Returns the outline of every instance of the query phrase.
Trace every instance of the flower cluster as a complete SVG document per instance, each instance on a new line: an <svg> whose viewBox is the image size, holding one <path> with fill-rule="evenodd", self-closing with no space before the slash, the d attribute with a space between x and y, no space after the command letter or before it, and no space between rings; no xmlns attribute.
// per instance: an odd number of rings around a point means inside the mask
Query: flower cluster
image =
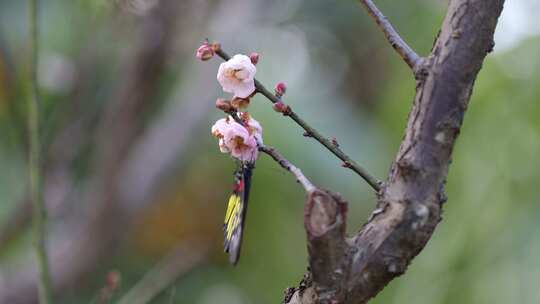
<svg viewBox="0 0 540 304"><path fill-rule="evenodd" d="M241 161L253 162L257 159L258 153L258 145L262 143L262 126L246 112L240 114L242 124L239 123L231 116L218 120L212 127L211 131L214 136L219 139L219 147L221 152L225 153L229 153L235 158Z"/></svg>
<svg viewBox="0 0 540 304"><path fill-rule="evenodd" d="M255 162L258 156L258 147L262 142L262 126L244 110L249 106L251 97L255 94L256 90L255 85L255 75L257 70L255 66L259 60L259 55L252 52L249 56L238 54L234 56L219 66L217 75L217 79L225 92L234 94L230 100L218 98L216 102L216 107L229 114L226 118L219 119L211 128L211 132L219 141L219 147L221 152L228 153L233 157L241 161L248 162ZM196 50L196 57L203 61L211 59L214 55L220 51L219 44L210 44L207 41Z"/></svg>

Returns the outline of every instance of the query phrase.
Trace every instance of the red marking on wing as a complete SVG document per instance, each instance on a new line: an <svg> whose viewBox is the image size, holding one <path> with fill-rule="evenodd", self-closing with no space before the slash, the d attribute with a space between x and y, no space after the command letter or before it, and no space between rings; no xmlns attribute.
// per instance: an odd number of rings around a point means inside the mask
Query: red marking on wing
<svg viewBox="0 0 540 304"><path fill-rule="evenodd" d="M242 180L238 181L234 186L234 191L238 193L243 191L244 189L244 181Z"/></svg>

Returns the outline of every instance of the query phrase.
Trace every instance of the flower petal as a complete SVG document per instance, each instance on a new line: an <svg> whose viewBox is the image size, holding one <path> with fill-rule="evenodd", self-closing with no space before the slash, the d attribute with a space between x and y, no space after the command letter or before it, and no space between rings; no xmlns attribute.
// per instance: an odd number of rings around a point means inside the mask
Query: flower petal
<svg viewBox="0 0 540 304"><path fill-rule="evenodd" d="M220 64L217 75L217 79L225 92L231 93L241 98L245 98L252 94L255 91L254 78L256 71L256 67L252 63L248 56L239 54L237 54L226 62Z"/></svg>

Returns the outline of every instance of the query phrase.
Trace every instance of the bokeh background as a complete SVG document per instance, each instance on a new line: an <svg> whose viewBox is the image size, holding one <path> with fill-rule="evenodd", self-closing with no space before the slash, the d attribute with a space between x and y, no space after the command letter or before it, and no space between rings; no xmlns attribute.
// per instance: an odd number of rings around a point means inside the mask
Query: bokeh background
<svg viewBox="0 0 540 304"><path fill-rule="evenodd" d="M42 92L42 128L45 178L44 194L49 214L49 246L57 303L172 303L280 303L285 288L299 283L307 263L303 222L303 191L288 174L262 154L255 169L241 262L233 268L222 251L222 217L231 186L234 161L219 151L209 128L222 115L213 107L216 97L226 97L215 80L219 58L203 63L196 60L193 53L205 38L220 42L228 53L260 52L257 77L270 88L280 80L289 86L284 100L328 137L337 137L342 148L376 175L384 179L399 145L414 94L414 81L407 66L399 59L357 1L294 0L290 1L239 0L222 1L110 0L64 1L41 1L39 85ZM403 277L394 280L372 303L540 303L540 203L540 21L540 4L535 0L508 0L497 30L495 51L488 56L478 78L454 156L447 184L448 203L434 236ZM25 116L28 93L28 46L26 1L1 0L0 13L0 303L35 303L35 293L26 171L27 135ZM340 167L338 160L313 141L306 138L295 124L272 111L269 102L258 95L252 102L251 112L264 126L264 142L277 148L318 185L341 193L350 203L349 232L358 231L374 206L374 195L359 177ZM380 0L376 3L415 50L423 55L428 53L444 16L447 1L402 1Z"/></svg>

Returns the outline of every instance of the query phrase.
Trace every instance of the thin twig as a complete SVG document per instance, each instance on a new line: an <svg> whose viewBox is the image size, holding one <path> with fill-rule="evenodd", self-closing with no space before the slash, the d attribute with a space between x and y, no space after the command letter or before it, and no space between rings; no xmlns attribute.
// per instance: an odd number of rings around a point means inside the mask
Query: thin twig
<svg viewBox="0 0 540 304"><path fill-rule="evenodd" d="M45 246L45 237L46 213L43 202L42 191L41 150L39 131L39 112L40 100L37 80L38 48L38 0L29 0L29 7L30 47L31 48L30 65L31 72L30 87L30 100L28 104L28 126L30 139L29 168L29 179L31 198L33 205L33 218L32 222L33 228L33 243L39 271L38 286L38 295L40 304L46 304L51 303L50 278L47 253Z"/></svg>
<svg viewBox="0 0 540 304"><path fill-rule="evenodd" d="M266 146L259 142L259 140L255 139L257 142L257 148L262 152L267 154L271 157L284 169L290 172L295 176L297 181L303 186L307 193L313 192L316 188L302 172L299 168L295 166L282 155L274 148ZM246 123L238 116L238 112L233 110L224 112L228 114L237 122L245 127L247 127Z"/></svg>
<svg viewBox="0 0 540 304"><path fill-rule="evenodd" d="M395 50L409 66L413 71L414 71L420 62L422 58L417 54L412 49L400 36L391 24L387 19L371 0L360 0L361 4L365 7L369 14L374 20L382 31L388 41Z"/></svg>
<svg viewBox="0 0 540 304"><path fill-rule="evenodd" d="M300 169L295 166L283 156L274 148L266 146L260 142L256 138L258 150L272 157L281 167L290 172L295 176L297 180L304 188L307 193L313 192L316 188L302 172ZM246 127L247 127L246 123L238 116L238 112L234 110L226 111L227 115L228 114L238 123Z"/></svg>
<svg viewBox="0 0 540 304"><path fill-rule="evenodd" d="M288 116L306 131L307 135L314 138L329 150L333 154L343 161L343 166L352 170L359 175L377 192L379 192L381 182L376 178L367 172L367 170L362 167L353 160L339 148L339 146L319 133L316 129L312 127L289 107L289 109L285 115ZM259 81L255 79L256 92L260 93L273 103L277 103L281 100L264 87ZM229 55L219 48L216 52L218 56L227 61L231 58Z"/></svg>
<svg viewBox="0 0 540 304"><path fill-rule="evenodd" d="M300 169L295 166L285 158L274 148L262 145L259 145L259 150L273 158L281 167L290 172L295 176L297 180L304 188L307 193L313 192L316 188L302 172Z"/></svg>

